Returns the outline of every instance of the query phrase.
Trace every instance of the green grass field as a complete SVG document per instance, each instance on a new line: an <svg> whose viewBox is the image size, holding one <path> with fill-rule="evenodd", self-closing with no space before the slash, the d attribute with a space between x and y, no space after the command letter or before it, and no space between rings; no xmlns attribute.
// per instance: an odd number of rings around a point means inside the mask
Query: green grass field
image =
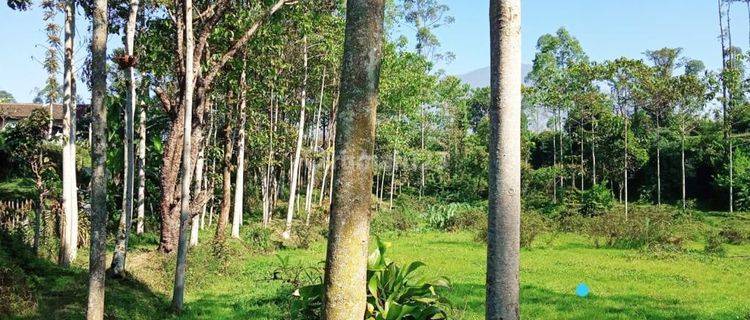
<svg viewBox="0 0 750 320"><path fill-rule="evenodd" d="M690 243L686 252L663 255L653 255L637 250L595 248L588 239L570 234L548 235L537 240L534 247L522 250L521 291L522 317L526 319L750 319L750 245L726 245L727 253L722 257L703 254L701 243ZM168 313L174 259L152 251L155 247L153 238L134 239L135 248L128 256L130 280L107 280L107 314L110 319L144 319L167 318L194 319L284 319L288 316L292 285L271 278L280 264L275 254L290 256L291 266L320 267L325 254L324 242L315 243L307 250L279 250L274 254L254 254L239 241L232 241L229 246L230 257L226 262L216 261L211 252L209 242L205 241L190 253L186 310L179 318ZM428 276L447 276L454 287L447 294L453 304L453 317L460 319L483 319L485 250L484 245L473 241L474 235L468 232L451 233L424 232L405 235L386 235L381 238L394 244L389 252L392 259L398 262L421 260L428 265L423 271ZM32 296L16 315L20 318L36 318L83 319L86 292L86 252L81 252L77 267L70 270L62 269L44 261L14 261L6 250L0 250L0 270L20 272L26 276L23 284ZM580 281L590 285L591 296L579 299L573 292Z"/></svg>

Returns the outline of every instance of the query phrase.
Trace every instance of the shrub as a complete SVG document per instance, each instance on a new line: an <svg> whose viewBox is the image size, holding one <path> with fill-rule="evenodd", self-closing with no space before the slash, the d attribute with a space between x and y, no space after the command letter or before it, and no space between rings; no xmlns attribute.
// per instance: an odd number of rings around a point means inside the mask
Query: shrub
<svg viewBox="0 0 750 320"><path fill-rule="evenodd" d="M717 255L721 256L725 254L725 249L723 245L723 238L717 233L713 232L709 232L706 237L706 243L704 249L705 253Z"/></svg>
<svg viewBox="0 0 750 320"><path fill-rule="evenodd" d="M259 252L266 253L271 251L276 248L272 240L272 233L271 229L260 226L256 224L251 224L250 226L246 227L243 236L243 243L247 244L250 248L254 250Z"/></svg>
<svg viewBox="0 0 750 320"><path fill-rule="evenodd" d="M588 234L593 239L596 246L600 246L600 241L604 241L604 245L612 247L625 248L639 248L681 250L683 238L675 233L675 224L679 222L670 211L652 207L633 207L627 220L622 212L612 212L599 216L591 218L588 223Z"/></svg>
<svg viewBox="0 0 750 320"><path fill-rule="evenodd" d="M521 215L521 224L520 247L530 247L538 236L546 232L550 229L550 225L546 218L538 213L531 211L533 212L523 212ZM474 241L486 243L487 241L487 219L484 219L482 225L478 225L478 229Z"/></svg>
<svg viewBox="0 0 750 320"><path fill-rule="evenodd" d="M744 234L744 232L732 226L726 226L717 234L720 236L729 244L738 245L742 244L748 236Z"/></svg>
<svg viewBox="0 0 750 320"><path fill-rule="evenodd" d="M545 218L541 215L537 213L533 212L528 212L521 215L521 224L520 247L530 247L536 238L549 230L549 224Z"/></svg>
<svg viewBox="0 0 750 320"><path fill-rule="evenodd" d="M375 213L371 223L371 233L375 234L389 232L393 231L400 232L411 230L417 227L420 221L419 214L409 207L400 207L393 210L382 210Z"/></svg>
<svg viewBox="0 0 750 320"><path fill-rule="evenodd" d="M446 319L448 315L446 310L450 303L441 293L440 289L446 289L450 287L449 281L443 277L427 281L415 272L426 264L418 261L410 263L406 267L402 267L390 261L385 257L386 251L390 244L377 239L377 247L370 255L368 259L367 284L367 306L364 319L404 319L415 320ZM323 283L298 288L299 298L292 304L292 314L298 318L305 317L312 319L318 319L322 313Z"/></svg>
<svg viewBox="0 0 750 320"><path fill-rule="evenodd" d="M580 213L584 216L592 217L604 214L611 209L614 201L614 197L608 188L601 184L597 184L581 193L581 200Z"/></svg>

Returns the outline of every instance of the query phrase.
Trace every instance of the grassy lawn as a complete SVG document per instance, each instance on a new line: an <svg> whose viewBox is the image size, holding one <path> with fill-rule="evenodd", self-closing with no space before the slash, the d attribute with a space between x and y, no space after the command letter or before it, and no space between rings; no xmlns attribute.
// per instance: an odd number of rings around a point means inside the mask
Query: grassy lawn
<svg viewBox="0 0 750 320"><path fill-rule="evenodd" d="M526 319L748 319L750 315L750 245L728 246L725 258L705 255L696 242L684 253L656 256L636 250L627 250L596 248L585 238L569 234L546 235L537 241L534 247L522 250L522 316ZM222 262L213 258L208 239L190 253L186 310L179 319L287 319L292 287L282 281L272 279L274 271L280 266L275 254L254 254L237 240L228 245L232 258ZM406 235L388 235L381 238L393 242L389 257L398 262L420 260L426 263L425 274L429 276L443 275L450 278L454 288L447 294L454 305L453 315L460 319L483 319L485 246L473 241L473 234L467 232L453 233L426 232ZM107 284L107 313L110 319L135 319L178 318L167 313L170 296L174 259L151 251L155 248L154 239L135 239L135 250L128 256L129 270L133 276L128 280L109 280ZM26 284L36 298L32 306L25 307L19 318L50 318L75 319L82 318L85 302L87 252L81 252L76 269L66 270L39 261L19 263L11 261L7 253L0 249L0 267L20 268L26 277ZM279 250L277 254L290 256L291 265L318 267L325 256L325 244L319 241L306 250ZM588 283L592 293L588 298L578 298L573 292L579 282Z"/></svg>

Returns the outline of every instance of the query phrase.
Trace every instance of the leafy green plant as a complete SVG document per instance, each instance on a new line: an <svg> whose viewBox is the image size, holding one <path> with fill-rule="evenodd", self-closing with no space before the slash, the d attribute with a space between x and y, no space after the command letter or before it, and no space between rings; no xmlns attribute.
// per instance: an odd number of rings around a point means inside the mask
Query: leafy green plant
<svg viewBox="0 0 750 320"><path fill-rule="evenodd" d="M376 238L377 247L370 255L368 259L367 284L367 308L364 316L364 320L417 320L448 319L446 308L451 305L448 300L440 294L440 290L450 288L450 282L445 278L440 278L428 280L417 273L418 269L426 265L416 260L405 267L400 266L384 257L391 244ZM302 287L297 291L298 299L294 301L292 308L292 315L309 319L315 319L321 315L323 291L323 284L320 283Z"/></svg>
<svg viewBox="0 0 750 320"><path fill-rule="evenodd" d="M581 193L581 202L580 213L585 216L595 216L604 214L611 209L614 201L614 197L608 188L601 184L597 184Z"/></svg>
<svg viewBox="0 0 750 320"><path fill-rule="evenodd" d="M254 224L245 229L243 236L244 243L248 244L252 249L264 253L269 252L273 250L275 246L273 241L271 237L272 233L271 229L260 226Z"/></svg>
<svg viewBox="0 0 750 320"><path fill-rule="evenodd" d="M590 218L587 224L587 233L593 239L596 246L602 245L619 248L640 248L676 251L681 250L684 237L676 233L676 226L685 222L676 217L676 213L668 210L654 207L644 207L634 206L631 210L627 219L622 212L610 212L603 215Z"/></svg>
<svg viewBox="0 0 750 320"><path fill-rule="evenodd" d="M523 247L530 247L536 238L540 235L551 230L550 224L547 219L540 214L532 211L533 212L522 212L521 217L521 223L520 246ZM482 222L477 224L477 232L475 236L475 241L485 243L487 242L487 220L486 218L481 221Z"/></svg>
<svg viewBox="0 0 750 320"><path fill-rule="evenodd" d="M723 245L723 240L722 236L714 232L709 232L706 237L706 243L704 248L705 254L710 254L722 256L724 255L726 250Z"/></svg>

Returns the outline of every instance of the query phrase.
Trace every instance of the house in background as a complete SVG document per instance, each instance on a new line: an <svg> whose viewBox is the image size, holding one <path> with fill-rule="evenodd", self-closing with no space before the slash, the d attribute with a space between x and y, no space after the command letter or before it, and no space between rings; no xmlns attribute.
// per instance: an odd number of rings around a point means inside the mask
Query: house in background
<svg viewBox="0 0 750 320"><path fill-rule="evenodd" d="M0 103L0 130L4 130L8 126L12 126L19 121L30 116L33 110L38 109L44 109L51 112L53 122L52 129L53 137L62 133L63 123L63 109L61 104L50 104L20 103ZM83 104L79 104L76 111L77 129L79 135L83 132L87 132L89 128L87 124L89 105Z"/></svg>

